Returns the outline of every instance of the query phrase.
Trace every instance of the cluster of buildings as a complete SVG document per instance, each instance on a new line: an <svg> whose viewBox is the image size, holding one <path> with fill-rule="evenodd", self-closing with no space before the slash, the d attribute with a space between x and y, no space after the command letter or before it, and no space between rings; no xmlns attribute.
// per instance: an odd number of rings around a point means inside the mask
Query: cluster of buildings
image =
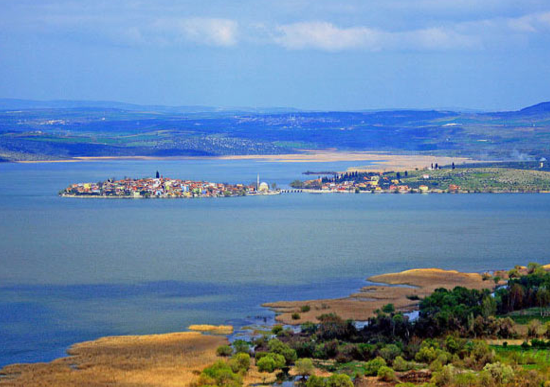
<svg viewBox="0 0 550 387"><path fill-rule="evenodd" d="M324 192L357 193L361 192L384 193L407 193L416 192L421 193L436 192L426 185L421 185L414 187L405 184L399 179L393 178L379 174L369 174L355 179L345 180L341 180L321 178L304 182L304 188ZM457 191L461 188L457 186L450 186L449 191Z"/></svg>
<svg viewBox="0 0 550 387"><path fill-rule="evenodd" d="M147 198L183 198L206 197L223 197L240 196L260 194L273 194L266 183L246 185L240 184L229 184L187 180L174 179L161 177L149 178L135 179L127 178L120 180L109 179L107 181L95 183L82 183L72 184L64 190L59 193L63 196L85 196L108 197Z"/></svg>

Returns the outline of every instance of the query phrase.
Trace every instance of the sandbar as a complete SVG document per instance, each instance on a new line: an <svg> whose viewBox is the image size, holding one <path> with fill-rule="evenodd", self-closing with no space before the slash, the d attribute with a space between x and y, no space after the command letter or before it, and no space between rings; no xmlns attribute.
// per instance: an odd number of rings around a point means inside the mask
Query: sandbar
<svg viewBox="0 0 550 387"><path fill-rule="evenodd" d="M410 312L416 309L419 303L418 299L428 295L438 288L452 289L457 286L461 286L473 289L493 289L497 285L491 280L483 280L483 276L478 273L463 273L453 270L445 270L432 268L406 270L402 272L379 275L368 278L369 281L386 285L372 285L364 287L358 292L344 298L301 301L284 301L263 304L277 313L276 320L281 323L292 325L297 325L306 322L318 322L317 317L323 314L334 313L345 319L364 321L374 316L375 310L380 309L387 304L393 304L398 311ZM500 284L506 283L501 280Z"/></svg>
<svg viewBox="0 0 550 387"><path fill-rule="evenodd" d="M346 162L369 162L369 165L349 168L348 170L358 171L367 170L377 170L382 171L391 170L398 171L417 168L421 169L436 163L440 165L457 164L479 162L470 158L438 156L423 154L394 154L386 152L366 151L339 151L332 149L322 150L302 150L297 153L289 154L261 155L239 155L217 156L174 156L166 157L144 156L111 156L89 157L76 157L68 159L31 161L18 161L18 163L52 163L75 162L151 160L254 160L270 162L301 163Z"/></svg>

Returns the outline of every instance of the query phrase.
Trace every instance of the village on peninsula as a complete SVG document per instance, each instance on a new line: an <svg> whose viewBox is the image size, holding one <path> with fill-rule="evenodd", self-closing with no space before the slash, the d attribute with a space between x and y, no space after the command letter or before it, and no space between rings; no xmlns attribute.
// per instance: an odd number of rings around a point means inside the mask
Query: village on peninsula
<svg viewBox="0 0 550 387"><path fill-rule="evenodd" d="M281 193L274 184L271 190L267 183L260 182L259 175L255 184L234 184L176 179L163 177L157 172L155 178L126 178L119 180L113 178L105 181L94 183L75 183L60 192L60 196L69 197L127 198L189 198L212 197L231 197L251 195L272 195Z"/></svg>
<svg viewBox="0 0 550 387"><path fill-rule="evenodd" d="M126 178L118 180L114 178L95 183L75 183L60 191L60 195L66 197L129 198L189 198L230 197L264 195L275 195L292 192L323 193L498 193L550 193L550 171L546 162L507 163L493 164L489 163L440 166L436 164L425 168L408 171L391 171L303 172L308 175L318 174L318 178L303 181L295 180L290 183L290 189L279 189L275 183L270 185L265 182L261 182L258 174L256 182L249 184L235 184L175 179L161 176L157 170L155 178Z"/></svg>

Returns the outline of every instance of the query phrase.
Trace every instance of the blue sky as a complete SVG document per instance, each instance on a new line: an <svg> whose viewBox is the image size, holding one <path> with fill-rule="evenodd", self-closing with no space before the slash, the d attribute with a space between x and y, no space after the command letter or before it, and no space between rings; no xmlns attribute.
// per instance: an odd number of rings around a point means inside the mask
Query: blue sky
<svg viewBox="0 0 550 387"><path fill-rule="evenodd" d="M160 0L154 1L120 0L0 0L0 97L48 100L52 99L113 100L145 104L274 107L294 107L308 109L355 109L457 107L501 110L518 108L550 99L550 0L323 0Z"/></svg>

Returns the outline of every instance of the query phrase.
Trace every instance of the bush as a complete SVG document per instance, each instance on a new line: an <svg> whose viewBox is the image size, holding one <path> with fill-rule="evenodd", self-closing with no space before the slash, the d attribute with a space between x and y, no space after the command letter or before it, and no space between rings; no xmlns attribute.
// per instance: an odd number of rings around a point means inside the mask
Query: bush
<svg viewBox="0 0 550 387"><path fill-rule="evenodd" d="M309 312L311 309L312 308L308 305L303 305L301 308L301 312L304 313Z"/></svg>
<svg viewBox="0 0 550 387"><path fill-rule="evenodd" d="M311 359L303 358L305 359L300 359L296 361L295 368L296 368L296 372L298 375L303 377L311 375L314 369L313 363Z"/></svg>
<svg viewBox="0 0 550 387"><path fill-rule="evenodd" d="M436 386L441 387L445 387L451 385L454 375L454 367L451 365L447 365L442 368L441 371L435 372L433 374L432 381Z"/></svg>
<svg viewBox="0 0 550 387"><path fill-rule="evenodd" d="M217 355L220 356L226 357L232 355L233 351L231 347L228 345L221 345L223 346L219 346L216 350Z"/></svg>
<svg viewBox="0 0 550 387"><path fill-rule="evenodd" d="M541 326L541 322L537 319L533 319L535 320L531 320L528 325L528 337L538 337L538 333Z"/></svg>
<svg viewBox="0 0 550 387"><path fill-rule="evenodd" d="M291 316L292 319L295 320L299 320L300 318L300 314L298 313L293 313Z"/></svg>
<svg viewBox="0 0 550 387"><path fill-rule="evenodd" d="M285 358L281 355L273 353L269 353L257 360L256 364L260 372L268 372L270 373L285 366Z"/></svg>
<svg viewBox="0 0 550 387"><path fill-rule="evenodd" d="M405 371L409 370L409 364L403 357L399 356L397 356L393 362L393 368L397 371Z"/></svg>
<svg viewBox="0 0 550 387"><path fill-rule="evenodd" d="M380 368L387 365L386 361L382 358L380 357L376 357L376 358L372 360L367 362L365 365L365 375L368 376L376 376Z"/></svg>
<svg viewBox="0 0 550 387"><path fill-rule="evenodd" d="M354 387L353 383L350 378L349 376L341 374L333 374L328 378L326 383L326 387Z"/></svg>
<svg viewBox="0 0 550 387"><path fill-rule="evenodd" d="M249 353L250 351L250 344L248 341L242 340L235 340L232 345L236 353Z"/></svg>
<svg viewBox="0 0 550 387"><path fill-rule="evenodd" d="M289 365L293 363L297 360L297 356L296 351L277 339L271 339L268 343L268 348L270 353L278 354L283 356L287 365Z"/></svg>
<svg viewBox="0 0 550 387"><path fill-rule="evenodd" d="M383 381L390 382L395 380L396 379L394 370L386 366L381 366L383 367L380 367L377 373L377 375L378 379Z"/></svg>
<svg viewBox="0 0 550 387"><path fill-rule="evenodd" d="M283 331L283 326L281 325L274 325L271 331L274 335L277 335Z"/></svg>
<svg viewBox="0 0 550 387"><path fill-rule="evenodd" d="M387 345L379 351L379 355L383 358L388 362L392 362L395 358L401 354L401 350L397 345L393 344L388 344L390 345Z"/></svg>
<svg viewBox="0 0 550 387"><path fill-rule="evenodd" d="M514 376L514 372L512 368L508 365L504 365L499 362L495 362L497 363L492 363L486 364L483 370L489 373L494 382L498 385L501 384L505 384L511 381Z"/></svg>
<svg viewBox="0 0 550 387"><path fill-rule="evenodd" d="M324 378L313 375L314 376L309 377L306 383L306 387L326 387L326 379Z"/></svg>
<svg viewBox="0 0 550 387"><path fill-rule="evenodd" d="M250 355L246 353L237 353L230 359L229 364L233 372L238 373L245 373L249 370L250 366Z"/></svg>
<svg viewBox="0 0 550 387"><path fill-rule="evenodd" d="M212 365L204 369L201 374L198 381L198 385L222 385L225 387L238 387L242 386L242 378L238 375L233 372L230 366L226 363L220 360Z"/></svg>

